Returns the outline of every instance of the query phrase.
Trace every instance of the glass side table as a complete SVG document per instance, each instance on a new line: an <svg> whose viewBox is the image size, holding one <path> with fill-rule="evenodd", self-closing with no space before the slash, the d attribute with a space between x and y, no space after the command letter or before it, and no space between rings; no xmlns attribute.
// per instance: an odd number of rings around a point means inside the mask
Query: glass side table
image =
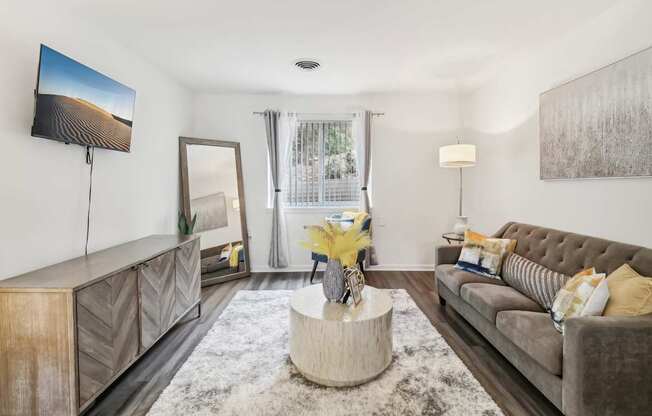
<svg viewBox="0 0 652 416"><path fill-rule="evenodd" d="M449 244L457 243L461 243L464 241L464 237L465 236L454 233L450 232L451 233L446 233L442 234L442 238L446 240Z"/></svg>

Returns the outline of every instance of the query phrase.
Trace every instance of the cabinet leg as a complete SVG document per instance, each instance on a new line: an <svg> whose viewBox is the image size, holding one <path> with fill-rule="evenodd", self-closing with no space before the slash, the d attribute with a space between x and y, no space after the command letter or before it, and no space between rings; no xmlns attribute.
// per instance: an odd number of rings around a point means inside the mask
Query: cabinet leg
<svg viewBox="0 0 652 416"><path fill-rule="evenodd" d="M439 296L439 302L442 307L445 307L446 305L446 300L441 296Z"/></svg>

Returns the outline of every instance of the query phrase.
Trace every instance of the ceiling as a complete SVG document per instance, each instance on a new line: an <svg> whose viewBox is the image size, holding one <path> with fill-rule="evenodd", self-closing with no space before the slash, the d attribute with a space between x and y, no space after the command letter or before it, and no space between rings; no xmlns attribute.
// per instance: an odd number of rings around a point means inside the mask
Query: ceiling
<svg viewBox="0 0 652 416"><path fill-rule="evenodd" d="M550 37L558 37L614 5L615 0L348 0L191 0L187 1L153 0L58 0L58 6L100 27L107 33L195 91L268 93L275 92L306 94L346 94L400 91L423 91L470 88L482 81L482 75L510 54L544 44ZM311 58L320 61L323 67L315 72L302 72L292 66L298 58Z"/></svg>

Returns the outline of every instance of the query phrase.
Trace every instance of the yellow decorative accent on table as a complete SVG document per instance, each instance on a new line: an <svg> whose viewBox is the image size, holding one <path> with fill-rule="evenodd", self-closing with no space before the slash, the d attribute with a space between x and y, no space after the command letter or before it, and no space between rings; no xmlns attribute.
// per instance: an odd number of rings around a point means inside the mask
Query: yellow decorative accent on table
<svg viewBox="0 0 652 416"><path fill-rule="evenodd" d="M361 231L362 223L354 223L348 230L343 230L339 224L326 222L321 226L310 226L306 228L310 242L301 242L301 245L315 253L324 255L331 259L340 261L344 267L351 267L356 263L358 252L370 246L371 242L368 231Z"/></svg>
<svg viewBox="0 0 652 416"><path fill-rule="evenodd" d="M610 299L604 312L604 316L636 316L652 313L652 278L642 276L627 264L623 265L610 274L607 278L610 294Z"/></svg>

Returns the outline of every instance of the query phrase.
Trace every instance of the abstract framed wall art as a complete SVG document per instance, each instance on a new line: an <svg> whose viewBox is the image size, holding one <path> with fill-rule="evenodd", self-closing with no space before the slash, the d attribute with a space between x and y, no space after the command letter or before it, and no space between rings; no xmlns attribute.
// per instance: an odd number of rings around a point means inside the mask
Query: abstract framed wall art
<svg viewBox="0 0 652 416"><path fill-rule="evenodd" d="M540 177L544 180L594 178L652 177L652 47L642 51L541 94L539 105Z"/></svg>

